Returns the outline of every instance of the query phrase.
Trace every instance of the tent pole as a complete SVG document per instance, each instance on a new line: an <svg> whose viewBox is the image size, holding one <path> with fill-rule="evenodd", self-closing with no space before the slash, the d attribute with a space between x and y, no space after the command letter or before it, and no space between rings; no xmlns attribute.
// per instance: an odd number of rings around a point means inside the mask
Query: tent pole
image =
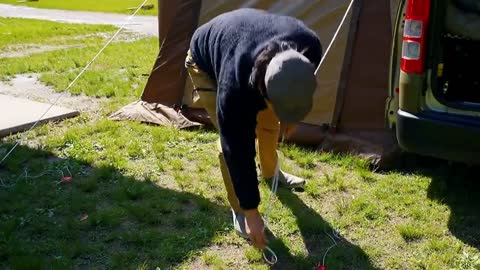
<svg viewBox="0 0 480 270"><path fill-rule="evenodd" d="M340 77L340 81L336 98L336 103L334 108L334 112L332 118L331 126L334 130L337 128L340 122L340 118L344 103L345 95L346 95L347 83L349 80L349 76L351 67L350 66L352 59L353 51L355 40L357 33L359 20L360 16L360 12L362 7L362 0L357 0L353 7L351 20L350 23L350 28L347 40L347 46L344 58L342 71Z"/></svg>

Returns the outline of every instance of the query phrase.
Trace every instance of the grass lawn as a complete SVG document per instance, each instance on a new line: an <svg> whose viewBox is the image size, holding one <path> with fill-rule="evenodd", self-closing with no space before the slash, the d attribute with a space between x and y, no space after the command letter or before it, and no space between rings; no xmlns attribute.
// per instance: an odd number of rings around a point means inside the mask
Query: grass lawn
<svg viewBox="0 0 480 270"><path fill-rule="evenodd" d="M96 11L120 13L133 13L134 10L129 10L129 8L136 8L142 4L144 0L70 0L66 1L62 0L40 0L36 2L20 2L17 0L0 0L0 3L6 4L25 5L32 7L52 9L77 10L90 11ZM154 0L149 0L145 5L154 4L154 8L149 10L142 10L137 14L142 15L158 15L158 1Z"/></svg>
<svg viewBox="0 0 480 270"><path fill-rule="evenodd" d="M105 38L111 36L116 28L111 26L65 24L35 20L13 19L3 19L4 24L11 27L12 37L8 36L8 41L0 41L0 47L14 51L38 44L46 45L51 44L61 45L63 39L63 44L76 44L84 47L51 51L39 54L26 55L22 57L16 57L0 58L0 80L9 80L14 74L33 73L41 73L40 80L58 90L64 90L68 85L99 50L103 46ZM114 96L118 98L138 97L143 89L145 81L145 75L150 72L152 61L156 54L157 42L155 38L136 40L135 36L127 35L119 36L129 42L114 43L106 49L104 53L90 69L83 75L83 79L70 89L73 94L84 94L97 97L109 97Z"/></svg>
<svg viewBox="0 0 480 270"><path fill-rule="evenodd" d="M0 269L171 269L269 269L259 253L233 232L227 200L217 162L215 147L217 134L207 129L183 131L131 122L115 122L107 119L107 115L125 104L138 98L146 79L142 74L149 72L159 47L154 38L133 41L116 43L109 47L71 91L93 97L108 97L109 101L98 115L86 112L77 118L38 127L0 168ZM270 245L279 255L279 264L273 269L311 269L319 262L332 242L328 235L335 230L339 232L338 245L332 249L326 260L329 269L480 269L480 185L477 171L459 166L449 166L442 162L394 172L376 173L369 170L367 162L357 158L316 152L293 145L284 145L281 149L284 156L284 169L307 178L308 183L303 192L279 189L270 218ZM26 57L0 58L0 78L7 81L19 73L41 73L40 80L61 91L101 46L102 40L89 40L84 48L73 48L36 54ZM0 153L1 158L20 135L14 135L1 140ZM268 207L269 184L261 180L262 212ZM67 174L67 166L74 177L71 182L58 183L62 173ZM48 38L23 38L22 43L45 42ZM74 32L86 26L70 26Z"/></svg>
<svg viewBox="0 0 480 270"><path fill-rule="evenodd" d="M11 51L19 51L34 47L50 45L59 45L74 44L85 45L86 42L92 40L97 42L103 38L97 34L113 33L116 29L114 26L104 25L83 25L67 24L29 19L3 18L0 17L0 52Z"/></svg>

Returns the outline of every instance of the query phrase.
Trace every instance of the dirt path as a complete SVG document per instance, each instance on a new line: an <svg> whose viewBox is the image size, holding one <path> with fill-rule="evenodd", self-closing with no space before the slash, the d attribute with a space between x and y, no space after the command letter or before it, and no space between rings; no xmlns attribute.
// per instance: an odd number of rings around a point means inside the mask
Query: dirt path
<svg viewBox="0 0 480 270"><path fill-rule="evenodd" d="M81 112L95 112L100 109L102 102L108 100L104 98L93 98L82 95L72 95L69 93L60 93L38 81L39 74L23 74L15 76L10 82L0 82L0 94L3 94L45 103L50 104L54 102L59 98L60 98L58 105L64 107L77 110Z"/></svg>
<svg viewBox="0 0 480 270"><path fill-rule="evenodd" d="M24 18L48 20L52 21L74 23L99 24L105 24L119 26L126 22L129 15L98 12L72 11L49 9L42 9L4 4L0 4L0 17L9 17ZM158 20L156 16L140 16L136 15L125 28L127 30L145 35L154 36L158 36Z"/></svg>

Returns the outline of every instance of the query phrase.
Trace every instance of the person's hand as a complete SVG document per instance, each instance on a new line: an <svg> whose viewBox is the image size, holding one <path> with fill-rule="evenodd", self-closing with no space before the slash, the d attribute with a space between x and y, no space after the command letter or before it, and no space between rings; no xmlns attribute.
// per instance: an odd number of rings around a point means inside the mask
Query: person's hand
<svg viewBox="0 0 480 270"><path fill-rule="evenodd" d="M253 245L257 248L263 250L266 246L266 239L264 231L264 224L261 216L257 209L253 209L251 210L247 210L245 211L246 223L246 228L247 234L248 234Z"/></svg>

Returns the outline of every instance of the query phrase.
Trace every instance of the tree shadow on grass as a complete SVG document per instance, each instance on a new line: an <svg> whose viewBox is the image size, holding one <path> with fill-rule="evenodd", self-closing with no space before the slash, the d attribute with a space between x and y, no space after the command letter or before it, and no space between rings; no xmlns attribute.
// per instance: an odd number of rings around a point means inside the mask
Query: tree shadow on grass
<svg viewBox="0 0 480 270"><path fill-rule="evenodd" d="M271 268L274 269L310 269L322 262L323 258L328 248L332 246L333 241L327 234L334 238L334 230L330 224L326 221L313 209L307 205L293 192L279 187L277 195L280 201L285 205L291 209L296 218L300 233L302 235L303 241L308 252L308 257L293 257L289 252L285 244L278 239L272 240L272 248L278 252L279 258L279 264ZM366 253L360 248L340 235L336 240L338 245L332 248L327 255L325 263L328 269L375 269Z"/></svg>
<svg viewBox="0 0 480 270"><path fill-rule="evenodd" d="M19 146L10 158L0 166L0 239L0 269L134 269L145 264L146 269L165 269L172 268L185 261L188 255L211 244L214 234L231 229L227 209L195 194L180 192L160 187L148 181L141 181L124 175L113 167L96 168L74 159L61 159L47 152ZM71 182L59 183L62 171L68 176L67 165L74 178ZM0 149L9 149L11 145L0 144ZM25 169L29 174L25 178Z"/></svg>
<svg viewBox="0 0 480 270"><path fill-rule="evenodd" d="M212 202L196 194L181 192L161 187L147 180L139 180L125 175L115 167L96 167L76 159L62 159L48 152L19 146L0 168L0 269L136 269L144 265L146 269L172 269L183 263L196 252L211 245L216 234L230 232L232 228L229 209ZM301 233L309 253L309 258L292 256L285 244L279 239L273 240L272 247L279 255L279 263L272 269L312 269L321 259L331 241L324 232L331 232L332 228L325 220L293 193L287 190L280 189L278 195L281 201L292 209L297 219ZM360 248L342 238L338 246L330 251L327 262L329 269L373 269L366 254ZM67 176L72 173L73 178L71 182L60 183L62 173ZM0 144L0 150L10 149L11 145Z"/></svg>

